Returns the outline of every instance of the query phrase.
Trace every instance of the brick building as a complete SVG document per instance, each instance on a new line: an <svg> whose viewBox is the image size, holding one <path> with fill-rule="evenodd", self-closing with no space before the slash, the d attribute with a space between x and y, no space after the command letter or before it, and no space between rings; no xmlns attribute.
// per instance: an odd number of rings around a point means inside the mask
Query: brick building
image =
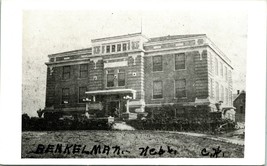
<svg viewBox="0 0 267 166"><path fill-rule="evenodd" d="M238 89L236 96L233 101L233 104L236 109L235 112L236 110L236 121L239 122L245 122L245 114L246 98L246 92L244 90L240 92Z"/></svg>
<svg viewBox="0 0 267 166"><path fill-rule="evenodd" d="M148 38L140 33L117 36L95 39L91 40L91 47L86 49L77 50L49 55L49 62L46 63L47 67L47 79L45 113L52 112L61 112L75 114L83 114L86 112L90 114L99 114L99 116L119 116L133 113L144 112L146 108L153 107L159 107L163 105L171 105L176 107L178 111L185 111L202 109L213 112L223 108L231 108L232 104L232 68L230 60L215 45L205 34L165 36L152 38ZM218 103L222 103L219 109Z"/></svg>

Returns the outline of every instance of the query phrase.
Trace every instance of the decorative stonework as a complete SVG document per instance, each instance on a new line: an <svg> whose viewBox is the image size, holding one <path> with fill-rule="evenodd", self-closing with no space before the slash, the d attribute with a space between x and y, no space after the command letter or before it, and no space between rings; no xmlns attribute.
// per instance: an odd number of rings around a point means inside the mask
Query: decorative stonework
<svg viewBox="0 0 267 166"><path fill-rule="evenodd" d="M93 49L93 53L95 54L99 54L100 52L100 46L95 46Z"/></svg>
<svg viewBox="0 0 267 166"><path fill-rule="evenodd" d="M132 44L132 50L138 49L139 47L139 41L133 41Z"/></svg>
<svg viewBox="0 0 267 166"><path fill-rule="evenodd" d="M50 71L50 75L52 75L54 71L53 70L53 66L51 66L49 67Z"/></svg>
<svg viewBox="0 0 267 166"><path fill-rule="evenodd" d="M96 63L100 60L102 60L102 58L92 58L94 59L89 59L94 62L94 69L96 69Z"/></svg>

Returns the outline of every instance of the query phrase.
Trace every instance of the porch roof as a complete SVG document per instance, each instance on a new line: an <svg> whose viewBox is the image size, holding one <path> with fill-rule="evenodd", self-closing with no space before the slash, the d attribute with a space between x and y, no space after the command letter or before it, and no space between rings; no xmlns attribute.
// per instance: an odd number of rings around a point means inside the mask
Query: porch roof
<svg viewBox="0 0 267 166"><path fill-rule="evenodd" d="M128 94L130 93L134 95L135 97L136 90L130 89L112 89L108 90L103 90L89 91L85 92L86 94L93 95L104 95L119 94Z"/></svg>

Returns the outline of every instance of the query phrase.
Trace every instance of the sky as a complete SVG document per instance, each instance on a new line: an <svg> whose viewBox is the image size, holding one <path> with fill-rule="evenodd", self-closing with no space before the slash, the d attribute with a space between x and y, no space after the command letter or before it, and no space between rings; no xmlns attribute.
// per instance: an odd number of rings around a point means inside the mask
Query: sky
<svg viewBox="0 0 267 166"><path fill-rule="evenodd" d="M90 47L90 40L92 39L110 36L114 36L140 32L142 23L142 33L149 38L153 37L171 35L198 34L206 34L219 48L223 52L231 59L234 68L233 75L233 92L245 89L246 71L247 31L247 12L244 10L227 10L219 7L215 10L135 10L77 10L24 10L22 23L23 27L22 42L22 57L22 112L32 116L37 116L36 110L44 108L45 104L46 70L45 62L49 61L47 55L61 52Z"/></svg>

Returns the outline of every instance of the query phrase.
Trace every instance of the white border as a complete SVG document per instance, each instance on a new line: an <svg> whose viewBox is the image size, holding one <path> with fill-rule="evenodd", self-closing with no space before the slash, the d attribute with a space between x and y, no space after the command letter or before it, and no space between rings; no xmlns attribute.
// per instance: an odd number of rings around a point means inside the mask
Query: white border
<svg viewBox="0 0 267 166"><path fill-rule="evenodd" d="M265 150L265 119L266 65L266 1L218 1L214 2L210 1L191 1L187 2L183 1L165 0L150 1L130 0L126 3L122 0L114 1L101 0L95 1L66 1L61 0L47 1L36 0L32 1L7 0L3 0L1 14L1 75L0 126L1 130L0 145L0 164L95 164L148 164L153 165L164 164L203 165L219 164L234 165L260 165L264 164ZM66 9L93 10L99 9L104 10L116 9L125 10L135 9L144 10L166 10L171 9L182 10L191 9L216 10L217 7L233 10L236 8L241 8L248 11L249 15L248 36L247 80L247 103L246 122L245 159L148 159L52 159L21 159L21 82L22 78L21 74L22 64L22 10L27 10L31 9L40 10Z"/></svg>

